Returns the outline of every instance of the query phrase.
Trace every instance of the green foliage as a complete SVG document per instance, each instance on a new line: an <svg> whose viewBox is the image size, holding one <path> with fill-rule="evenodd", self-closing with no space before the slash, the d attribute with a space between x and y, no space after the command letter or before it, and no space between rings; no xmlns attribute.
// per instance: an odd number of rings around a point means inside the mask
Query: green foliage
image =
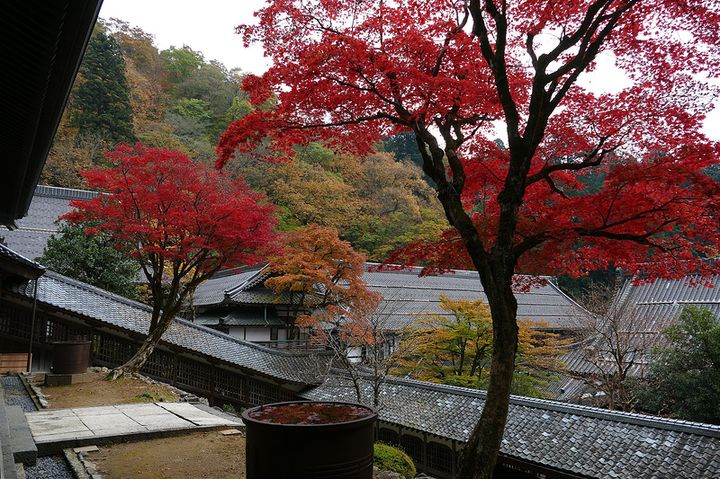
<svg viewBox="0 0 720 479"><path fill-rule="evenodd" d="M682 312L677 323L664 331L669 345L654 350L649 375L637 388L636 392L641 409L660 414L669 414L683 419L711 423L720 424L720 344L720 322L709 309L687 306Z"/></svg>
<svg viewBox="0 0 720 479"><path fill-rule="evenodd" d="M135 401L140 402L150 402L154 403L159 402L172 402L176 399L173 396L160 393L152 392L144 392L134 397Z"/></svg>
<svg viewBox="0 0 720 479"><path fill-rule="evenodd" d="M462 299L454 300L441 295L441 307L449 315L431 315L420 319L407 329L400 349L407 352L400 362L395 373L417 379L470 388L484 389L488 387L490 366L492 355L493 330L489 306L480 300L471 301ZM560 347L568 342L554 334L534 329L545 325L519 319L518 346L512 385L512 393L532 397L542 397L542 388L562 370L564 364L558 359L563 353Z"/></svg>
<svg viewBox="0 0 720 479"><path fill-rule="evenodd" d="M435 239L448 226L434 193L423 178L423 172L414 164L419 158L412 135L401 134L387 140L396 156L382 151L365 157L337 153L318 142L298 148L294 162L269 163L256 159L266 152L259 149L242 162L226 167L230 174L244 177L253 189L266 193L276 205L281 229L287 231L312 223L333 227L359 251L366 253L371 261L382 261L392 251L413 241ZM98 55L96 43L102 41L113 45L115 63L112 78L119 78L130 91L129 100L133 113L124 117L140 141L151 147L174 149L188 155L195 162L211 166L216 159L215 146L219 135L231 121L244 117L254 109L244 91L240 90L241 74L213 61L206 61L202 54L186 46L158 51L151 35L122 21L112 20L100 28L83 64L83 71L92 71ZM83 131L79 137L79 118L99 116L85 113L92 111L94 98L84 96L77 89L90 87L92 77L89 73L81 78L68 111L68 121L61 125L43 175L43 182L58 186L83 188L85 184L78 172L92 166L104 163L103 151L113 148L116 141ZM276 107L276 99L272 97L257 109L265 111Z"/></svg>
<svg viewBox="0 0 720 479"><path fill-rule="evenodd" d="M186 45L181 48L177 48L173 46L166 50L161 51L160 55L168 75L168 81L173 84L179 84L187 78L204 63L204 59L202 53L194 51Z"/></svg>
<svg viewBox="0 0 720 479"><path fill-rule="evenodd" d="M134 141L132 110L129 97L129 89L125 74L125 65L122 53L116 39L105 32L104 28L98 28L92 36L79 71L81 81L75 91L72 100L72 107L69 125L78 130L79 135L93 135L109 140L114 143Z"/></svg>
<svg viewBox="0 0 720 479"><path fill-rule="evenodd" d="M423 162L422 157L418 149L418 145L412 132L402 132L383 139L383 146L384 150L394 154L395 158L399 160L410 161L420 167L422 167Z"/></svg>
<svg viewBox="0 0 720 479"><path fill-rule="evenodd" d="M608 286L614 284L617 280L619 272L615 266L611 264L605 269L593 271L587 275L576 278L566 275L558 275L557 280L558 286L568 295L581 304L585 304L588 294L594 285L601 285Z"/></svg>
<svg viewBox="0 0 720 479"><path fill-rule="evenodd" d="M135 298L137 294L136 280L138 279L139 267L135 261L127 257L113 246L113 242L108 235L101 234L85 235L85 230L89 225L82 225L62 223L58 235L54 235L49 239L43 255L37 261L52 270L80 281L85 282L129 298Z"/></svg>
<svg viewBox="0 0 720 479"><path fill-rule="evenodd" d="M222 410L226 413L238 416L240 415L236 408L231 404L226 403L222 405Z"/></svg>
<svg viewBox="0 0 720 479"><path fill-rule="evenodd" d="M206 101L194 98L180 98L170 111L179 115L184 118L191 119L199 123L209 122L211 118L211 114L209 110L209 106Z"/></svg>
<svg viewBox="0 0 720 479"><path fill-rule="evenodd" d="M411 458L402 450L387 444L376 442L374 445L374 466L381 470L392 471L401 474L407 479L411 479L415 477L416 473L416 468Z"/></svg>

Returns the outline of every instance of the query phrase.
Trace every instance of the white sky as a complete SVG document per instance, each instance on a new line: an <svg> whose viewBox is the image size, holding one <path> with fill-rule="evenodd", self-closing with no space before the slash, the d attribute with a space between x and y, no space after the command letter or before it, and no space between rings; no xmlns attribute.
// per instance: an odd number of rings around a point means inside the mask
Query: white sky
<svg viewBox="0 0 720 479"><path fill-rule="evenodd" d="M156 46L163 50L173 46L180 47L186 44L194 50L202 52L207 60L217 59L229 68L240 68L245 72L261 73L269 66L259 47L247 49L243 48L241 37L233 32L236 26L243 23L253 23L253 12L264 4L263 0L104 0L99 17L106 19L113 17L123 20L142 29L147 33L154 35Z"/></svg>
<svg viewBox="0 0 720 479"><path fill-rule="evenodd" d="M156 46L163 49L173 46L180 47L185 44L197 51L202 52L207 60L217 59L229 68L239 68L246 72L260 74L270 65L259 47L244 48L240 36L234 33L234 29L238 24L254 22L253 12L264 4L264 0L104 0L99 17L106 19L116 17L142 29L155 37ZM720 142L720 98L715 103L715 109L708 115L704 129L705 135ZM586 80L590 83L606 83L599 88L611 91L617 89L607 84L608 69L599 68L603 73Z"/></svg>

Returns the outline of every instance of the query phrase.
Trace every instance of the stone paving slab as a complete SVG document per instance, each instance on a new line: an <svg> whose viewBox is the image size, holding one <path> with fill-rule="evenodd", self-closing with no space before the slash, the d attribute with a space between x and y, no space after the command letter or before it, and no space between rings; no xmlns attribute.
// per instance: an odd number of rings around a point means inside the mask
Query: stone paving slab
<svg viewBox="0 0 720 479"><path fill-rule="evenodd" d="M200 409L189 403L157 403L160 407L189 421L198 426L219 426L233 422L227 419ZM239 418L234 422L237 424L243 424Z"/></svg>
<svg viewBox="0 0 720 479"><path fill-rule="evenodd" d="M52 454L69 447L78 447L91 444L102 444L122 439L135 440L212 428L243 427L242 421L207 409L200 409L189 403L154 403L150 404L135 404L39 411L26 413L27 420L40 455Z"/></svg>

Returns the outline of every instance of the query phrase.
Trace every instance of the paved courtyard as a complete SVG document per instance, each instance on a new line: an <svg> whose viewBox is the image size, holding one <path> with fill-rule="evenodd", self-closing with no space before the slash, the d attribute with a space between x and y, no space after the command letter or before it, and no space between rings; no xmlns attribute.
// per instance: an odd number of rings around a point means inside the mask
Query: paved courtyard
<svg viewBox="0 0 720 479"><path fill-rule="evenodd" d="M243 425L239 418L227 415L206 406L183 403L153 403L149 404L130 404L81 408L50 410L26 413L27 421L40 454L49 454L67 447L74 447L91 444L101 444L122 438L135 440L151 437L163 436L178 432L225 427L239 427Z"/></svg>

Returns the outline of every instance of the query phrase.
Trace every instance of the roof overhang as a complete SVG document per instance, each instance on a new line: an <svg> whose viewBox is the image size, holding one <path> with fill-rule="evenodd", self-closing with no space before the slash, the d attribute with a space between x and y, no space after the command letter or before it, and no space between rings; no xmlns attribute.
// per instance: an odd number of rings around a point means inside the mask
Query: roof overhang
<svg viewBox="0 0 720 479"><path fill-rule="evenodd" d="M84 52L96 21L102 0L13 0L3 3L0 19L0 89L4 93L0 97L0 151L3 156L0 180L0 224L13 226L15 220L25 216L44 165Z"/></svg>
<svg viewBox="0 0 720 479"><path fill-rule="evenodd" d="M23 280L33 280L38 278L43 275L45 271L44 267L16 253L0 243L0 279L7 278L13 278Z"/></svg>

